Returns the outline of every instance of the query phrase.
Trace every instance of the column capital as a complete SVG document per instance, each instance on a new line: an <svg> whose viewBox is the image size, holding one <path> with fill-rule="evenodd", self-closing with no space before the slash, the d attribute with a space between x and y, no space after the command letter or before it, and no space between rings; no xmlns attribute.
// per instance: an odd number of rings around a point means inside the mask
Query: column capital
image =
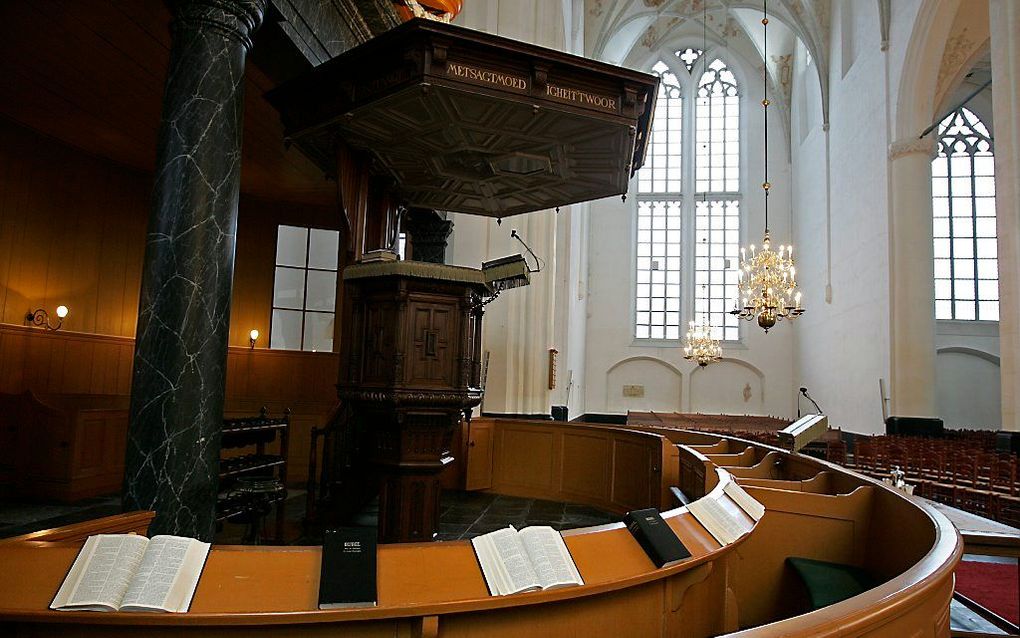
<svg viewBox="0 0 1020 638"><path fill-rule="evenodd" d="M261 24L267 5L268 0L166 0L174 17L172 25L174 29L186 28L215 31L238 41L250 51L253 45L252 37Z"/></svg>
<svg viewBox="0 0 1020 638"><path fill-rule="evenodd" d="M935 154L935 142L934 137L927 137L921 138L908 138L895 141L888 146L888 156L890 160L895 160L908 155L917 154L921 154L925 155L930 159L934 158Z"/></svg>

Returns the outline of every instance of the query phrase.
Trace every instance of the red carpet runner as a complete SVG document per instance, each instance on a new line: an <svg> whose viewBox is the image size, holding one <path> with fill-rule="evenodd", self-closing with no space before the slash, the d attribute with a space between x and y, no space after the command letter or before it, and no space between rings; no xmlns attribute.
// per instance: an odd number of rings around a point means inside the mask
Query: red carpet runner
<svg viewBox="0 0 1020 638"><path fill-rule="evenodd" d="M1016 565L1010 564L978 562L960 562L956 572L956 590L967 597L1015 624L1020 620L1020 609L1018 609L1018 569Z"/></svg>

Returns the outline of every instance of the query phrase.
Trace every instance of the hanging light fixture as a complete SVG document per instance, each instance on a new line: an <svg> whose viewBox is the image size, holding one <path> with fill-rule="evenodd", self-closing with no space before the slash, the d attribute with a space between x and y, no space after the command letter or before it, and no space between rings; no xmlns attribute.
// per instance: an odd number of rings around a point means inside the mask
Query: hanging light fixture
<svg viewBox="0 0 1020 638"><path fill-rule="evenodd" d="M794 319L803 314L804 309L801 305L801 293L797 291L795 263L792 254L793 246L780 245L777 252L772 250L768 218L768 201L771 185L768 179L768 133L767 108L770 102L767 97L768 74L767 63L767 0L763 0L763 23L764 96L762 101L764 126L764 181L762 185L764 193L764 238L760 250L753 244L747 249L741 247L741 259L738 277L738 295L730 314L749 321L755 320L766 332L782 319Z"/></svg>
<svg viewBox="0 0 1020 638"><path fill-rule="evenodd" d="M684 359L694 361L701 367L705 367L710 363L718 361L722 358L722 350L719 340L712 337L712 328L706 317L702 322L690 321L684 347Z"/></svg>

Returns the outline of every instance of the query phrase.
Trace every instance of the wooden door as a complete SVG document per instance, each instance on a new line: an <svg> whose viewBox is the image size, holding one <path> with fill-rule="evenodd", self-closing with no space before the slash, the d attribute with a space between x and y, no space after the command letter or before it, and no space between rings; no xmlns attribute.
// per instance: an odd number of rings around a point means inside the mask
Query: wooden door
<svg viewBox="0 0 1020 638"><path fill-rule="evenodd" d="M479 490L491 488L492 480L493 434L493 424L488 422L471 421L468 431L467 458L467 467L465 485L465 490Z"/></svg>

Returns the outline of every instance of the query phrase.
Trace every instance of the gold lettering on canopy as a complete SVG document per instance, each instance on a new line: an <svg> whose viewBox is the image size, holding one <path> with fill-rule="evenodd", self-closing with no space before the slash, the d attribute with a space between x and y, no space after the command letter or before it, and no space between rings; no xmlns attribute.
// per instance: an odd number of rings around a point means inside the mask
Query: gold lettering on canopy
<svg viewBox="0 0 1020 638"><path fill-rule="evenodd" d="M567 88L549 84L546 89L546 95L555 98L577 103L582 105L616 111L617 109L617 99L613 97L604 96L577 89Z"/></svg>
<svg viewBox="0 0 1020 638"><path fill-rule="evenodd" d="M447 74L457 77L492 85L519 90L527 90L527 80L521 77L481 68L451 62L447 66Z"/></svg>

